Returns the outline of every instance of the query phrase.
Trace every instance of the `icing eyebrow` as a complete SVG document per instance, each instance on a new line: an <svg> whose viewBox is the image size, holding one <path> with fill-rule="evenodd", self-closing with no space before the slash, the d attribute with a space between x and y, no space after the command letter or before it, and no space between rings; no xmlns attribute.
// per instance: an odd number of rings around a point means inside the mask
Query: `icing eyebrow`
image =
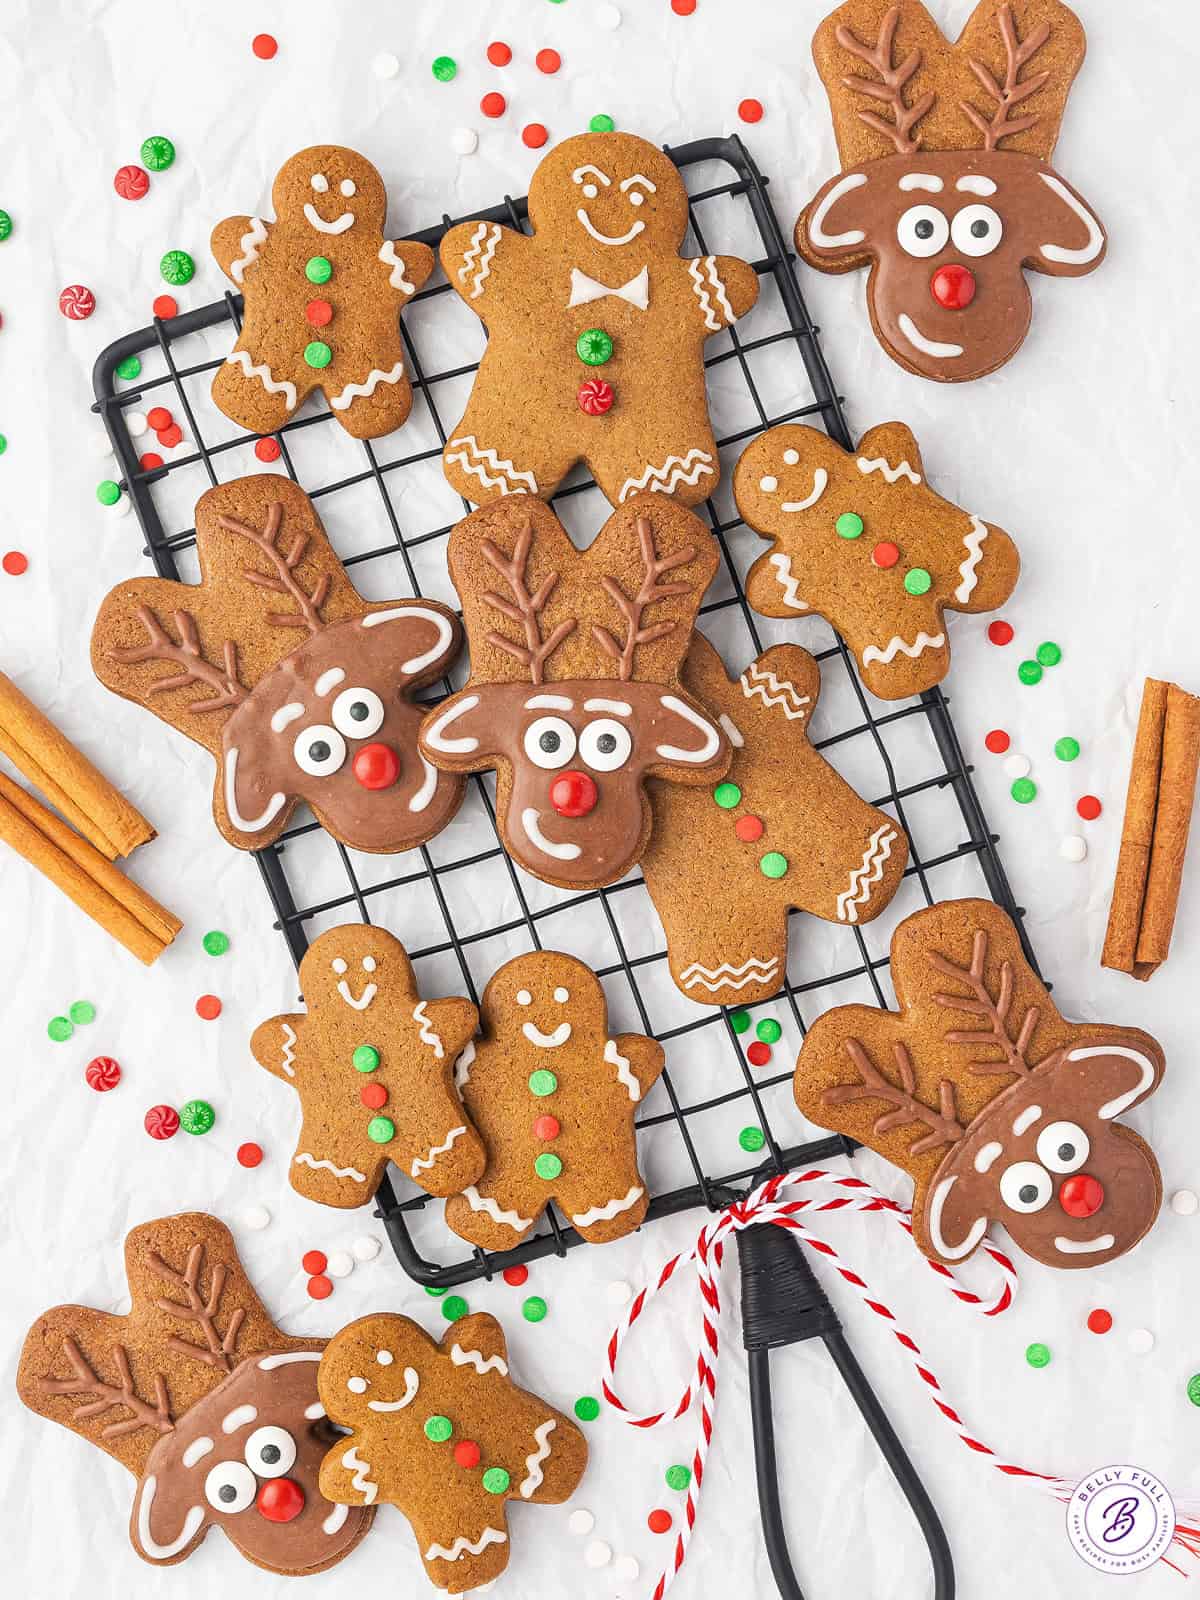
<svg viewBox="0 0 1200 1600"><path fill-rule="evenodd" d="M304 707L302 703L293 702L284 705L273 714L270 725L273 731L277 733L283 732L291 722L304 715Z"/></svg>
<svg viewBox="0 0 1200 1600"><path fill-rule="evenodd" d="M961 177L956 181L955 188L959 191L985 196L990 196L996 193L997 185L993 180L984 176L968 174Z"/></svg>
<svg viewBox="0 0 1200 1600"><path fill-rule="evenodd" d="M524 709L549 709L569 711L573 709L573 701L568 697L550 694L534 695L524 703Z"/></svg>
<svg viewBox="0 0 1200 1600"><path fill-rule="evenodd" d="M626 702L604 699L586 699L583 709L587 712L599 711L613 713L625 717L632 715L632 707Z"/></svg>
<svg viewBox="0 0 1200 1600"><path fill-rule="evenodd" d="M315 693L320 697L326 697L345 677L345 671L341 668L335 667L329 669L318 677L314 686Z"/></svg>
<svg viewBox="0 0 1200 1600"><path fill-rule="evenodd" d="M657 189L655 184L641 173L636 173L621 181L619 186L621 191L625 191L637 183L644 185L649 192L656 193Z"/></svg>
<svg viewBox="0 0 1200 1600"><path fill-rule="evenodd" d="M1042 1107L1035 1105L1031 1105L1018 1115L1013 1123L1013 1133L1018 1136L1022 1134L1042 1117Z"/></svg>
<svg viewBox="0 0 1200 1600"><path fill-rule="evenodd" d="M581 184L588 175L593 176L606 186L610 186L611 180L598 168L588 163L572 171L572 179L577 184Z"/></svg>
<svg viewBox="0 0 1200 1600"><path fill-rule="evenodd" d="M944 187L943 179L935 175L915 172L903 175L899 180L898 187L903 191L919 189L934 193L940 193ZM963 186L960 181L959 187Z"/></svg>

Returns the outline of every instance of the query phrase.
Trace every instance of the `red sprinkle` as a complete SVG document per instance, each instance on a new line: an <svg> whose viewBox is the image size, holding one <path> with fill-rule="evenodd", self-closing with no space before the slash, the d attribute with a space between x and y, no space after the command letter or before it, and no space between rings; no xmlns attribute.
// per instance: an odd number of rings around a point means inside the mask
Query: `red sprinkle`
<svg viewBox="0 0 1200 1600"><path fill-rule="evenodd" d="M453 1453L456 1463L463 1468L471 1469L477 1466L481 1458L480 1446L474 1441L465 1439L457 1442L454 1447Z"/></svg>
<svg viewBox="0 0 1200 1600"><path fill-rule="evenodd" d="M758 123L763 118L764 110L761 102L753 98L747 98L740 102L738 109L738 114L741 120L750 124Z"/></svg>
<svg viewBox="0 0 1200 1600"><path fill-rule="evenodd" d="M743 842L755 842L761 837L764 831L764 825L761 818L755 815L746 815L736 820L734 828L736 837Z"/></svg>
<svg viewBox="0 0 1200 1600"><path fill-rule="evenodd" d="M1082 819L1090 821L1098 818L1102 811L1101 801L1093 795L1084 795L1078 800L1076 807L1077 813Z"/></svg>
<svg viewBox="0 0 1200 1600"><path fill-rule="evenodd" d="M762 1041L755 1041L747 1048L747 1059L753 1065L759 1067L764 1066L770 1061L771 1055L770 1046Z"/></svg>
<svg viewBox="0 0 1200 1600"><path fill-rule="evenodd" d="M308 302L305 309L305 316L310 325L319 327L328 325L332 319L333 309L329 302L321 299L313 299Z"/></svg>
<svg viewBox="0 0 1200 1600"><path fill-rule="evenodd" d="M997 620L988 625L987 636L991 643L998 646L1004 646L1010 643L1014 636L1014 630L1011 624L1002 620Z"/></svg>
<svg viewBox="0 0 1200 1600"><path fill-rule="evenodd" d="M205 1020L214 1020L221 1014L222 1003L218 997L210 994L200 996L195 1005L195 1009L198 1016Z"/></svg>
<svg viewBox="0 0 1200 1600"><path fill-rule="evenodd" d="M537 53L535 59L536 65L540 71L546 74L554 74L561 68L561 56L556 50L549 48L544 48Z"/></svg>
<svg viewBox="0 0 1200 1600"><path fill-rule="evenodd" d="M303 1255L301 1264L305 1272L311 1275L323 1273L327 1266L327 1258L324 1252L315 1249L308 1251Z"/></svg>
<svg viewBox="0 0 1200 1600"><path fill-rule="evenodd" d="M178 305L176 300L173 296L164 294L156 297L152 306L153 315L162 319L172 318L178 314Z"/></svg>
<svg viewBox="0 0 1200 1600"><path fill-rule="evenodd" d="M369 1109L380 1110L388 1101L389 1096L387 1088L381 1083L369 1082L360 1089L360 1099L362 1104Z"/></svg>
<svg viewBox="0 0 1200 1600"><path fill-rule="evenodd" d="M165 429L172 425L173 421L172 413L166 408L162 406L154 406L146 414L148 423L151 429L158 431Z"/></svg>
<svg viewBox="0 0 1200 1600"><path fill-rule="evenodd" d="M68 320L85 320L93 314L96 306L95 296L89 288L83 285L69 285L61 291L58 302L60 311Z"/></svg>
<svg viewBox="0 0 1200 1600"><path fill-rule="evenodd" d="M265 437L257 440L254 447L254 452L258 460L269 463L279 459L281 452L281 447L278 441L272 437Z"/></svg>
<svg viewBox="0 0 1200 1600"><path fill-rule="evenodd" d="M28 567L28 559L22 552L14 550L5 553L0 563L5 573L12 576L19 576L24 574Z"/></svg>
<svg viewBox="0 0 1200 1600"><path fill-rule="evenodd" d="M255 36L252 42L252 50L256 57L263 60L270 60L276 55L278 48L278 42L272 35L263 33Z"/></svg>
<svg viewBox="0 0 1200 1600"><path fill-rule="evenodd" d="M146 1113L144 1119L145 1132L155 1140L165 1140L171 1138L178 1132L180 1125L179 1115L173 1107L163 1104L151 1107Z"/></svg>
<svg viewBox="0 0 1200 1600"><path fill-rule="evenodd" d="M141 199L148 193L150 185L149 176L144 169L134 163L120 167L113 178L115 192L122 198L133 201Z"/></svg>
<svg viewBox="0 0 1200 1600"><path fill-rule="evenodd" d="M535 1137L540 1140L547 1141L556 1139L561 1131L561 1124L555 1116L547 1113L538 1116L534 1121L533 1130Z"/></svg>
<svg viewBox="0 0 1200 1600"><path fill-rule="evenodd" d="M265 1156L261 1146L254 1142L245 1142L238 1147L236 1157L240 1165L248 1169L258 1168Z"/></svg>
<svg viewBox="0 0 1200 1600"><path fill-rule="evenodd" d="M146 452L139 459L139 464L142 470L147 472L156 470L164 466L164 458L156 452Z"/></svg>
<svg viewBox="0 0 1200 1600"><path fill-rule="evenodd" d="M486 55L489 62L494 66L501 67L508 65L512 59L513 53L509 45L502 41L494 41L487 46Z"/></svg>
<svg viewBox="0 0 1200 1600"><path fill-rule="evenodd" d="M540 148L546 144L549 136L546 127L539 123L531 123L522 130L522 141L529 148Z"/></svg>
<svg viewBox="0 0 1200 1600"><path fill-rule="evenodd" d="M672 1515L664 1509L655 1509L648 1514L647 1524L650 1531L657 1534L667 1533L673 1525ZM696 0L672 0L673 8L681 15L690 15L690 10L683 10L684 5L693 8Z"/></svg>
<svg viewBox="0 0 1200 1600"><path fill-rule="evenodd" d="M876 545L872 553L873 564L882 569L890 569L898 563L901 553L898 546L892 541L883 541Z"/></svg>
<svg viewBox="0 0 1200 1600"><path fill-rule="evenodd" d="M529 1275L527 1266L521 1265L516 1265L505 1268L502 1275L505 1282L514 1287L522 1285L527 1281Z"/></svg>
<svg viewBox="0 0 1200 1600"><path fill-rule="evenodd" d="M503 115L507 107L507 103L503 94L496 91L491 91L484 95L480 103L480 109L482 113L490 118L497 118Z"/></svg>
<svg viewBox="0 0 1200 1600"><path fill-rule="evenodd" d="M329 1297L333 1291L333 1284L330 1278L322 1274L318 1274L309 1278L307 1285L308 1296L316 1300L322 1300Z"/></svg>
<svg viewBox="0 0 1200 1600"><path fill-rule="evenodd" d="M106 1092L116 1087L121 1077L121 1067L112 1057L97 1057L92 1060L85 1069L85 1080L90 1087L98 1092Z"/></svg>
<svg viewBox="0 0 1200 1600"><path fill-rule="evenodd" d="M183 436L181 427L176 423L172 422L169 426L157 430L156 437L160 445L166 448L173 448L182 442Z"/></svg>
<svg viewBox="0 0 1200 1600"><path fill-rule="evenodd" d="M1088 1329L1096 1334L1105 1334L1111 1330L1113 1323L1113 1318L1110 1312L1104 1309L1097 1309L1090 1312L1086 1320Z"/></svg>
<svg viewBox="0 0 1200 1600"><path fill-rule="evenodd" d="M1002 754L1008 751L1011 741L1007 732L1001 729L995 729L988 732L985 738L985 746L992 754Z"/></svg>

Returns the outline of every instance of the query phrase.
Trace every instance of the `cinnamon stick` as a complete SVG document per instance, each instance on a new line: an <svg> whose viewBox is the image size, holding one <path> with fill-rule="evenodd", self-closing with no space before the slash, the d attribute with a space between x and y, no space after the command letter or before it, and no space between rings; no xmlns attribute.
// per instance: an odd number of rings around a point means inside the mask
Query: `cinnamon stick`
<svg viewBox="0 0 1200 1600"><path fill-rule="evenodd" d="M21 787L0 772L0 840L11 846L146 965L152 964L180 931L182 923L117 869L97 849Z"/></svg>
<svg viewBox="0 0 1200 1600"><path fill-rule="evenodd" d="M137 846L155 837L155 830L141 814L58 729L4 673L0 672L0 751L29 780L88 841L109 860L129 855Z"/></svg>
<svg viewBox="0 0 1200 1600"><path fill-rule="evenodd" d="M1146 679L1133 754L1120 849L1101 964L1146 982L1168 956L1180 891L1200 754L1200 699L1171 683Z"/></svg>

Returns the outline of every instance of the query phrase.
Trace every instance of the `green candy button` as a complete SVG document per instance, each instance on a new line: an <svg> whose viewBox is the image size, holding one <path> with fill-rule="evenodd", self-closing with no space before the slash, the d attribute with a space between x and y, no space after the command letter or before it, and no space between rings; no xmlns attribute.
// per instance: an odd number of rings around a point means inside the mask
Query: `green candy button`
<svg viewBox="0 0 1200 1600"><path fill-rule="evenodd" d="M10 236L13 226L11 215L4 210L0 210L0 241L6 240Z"/></svg>
<svg viewBox="0 0 1200 1600"><path fill-rule="evenodd" d="M1026 777L1014 780L1010 792L1012 797L1018 804L1027 804L1033 801L1037 793L1037 787L1034 781Z"/></svg>
<svg viewBox="0 0 1200 1600"><path fill-rule="evenodd" d="M593 328L580 333L576 343L576 351L579 359L589 366L599 366L609 362L613 353L613 340L603 329Z"/></svg>
<svg viewBox="0 0 1200 1600"><path fill-rule="evenodd" d="M1190 1402L1196 1406L1200 1406L1200 1374L1195 1374L1189 1380L1186 1387L1187 1396Z"/></svg>
<svg viewBox="0 0 1200 1600"><path fill-rule="evenodd" d="M668 1487L673 1490L680 1491L687 1489L691 1481L692 1475L691 1471L686 1465L676 1464L667 1468L665 1474L665 1481Z"/></svg>
<svg viewBox="0 0 1200 1600"><path fill-rule="evenodd" d="M368 1044L364 1044L355 1048L352 1055L352 1063L356 1070L363 1073L372 1072L380 1066L380 1054L376 1048Z"/></svg>
<svg viewBox="0 0 1200 1600"><path fill-rule="evenodd" d="M147 169L153 172L164 171L172 165L176 156L176 150L171 140L164 136L156 135L147 137L141 145L141 159Z"/></svg>
<svg viewBox="0 0 1200 1600"><path fill-rule="evenodd" d="M333 270L332 266L328 259L322 256L314 256L307 261L305 267L305 275L311 283L319 285L327 283L332 276Z"/></svg>
<svg viewBox="0 0 1200 1600"><path fill-rule="evenodd" d="M142 364L140 358L134 354L125 358L117 364L115 371L117 376L124 380L131 381L139 377L142 370Z"/></svg>
<svg viewBox="0 0 1200 1600"><path fill-rule="evenodd" d="M614 119L608 114L600 113L592 116L589 122L589 130L593 132L612 132L615 126Z"/></svg>
<svg viewBox="0 0 1200 1600"><path fill-rule="evenodd" d="M1062 658L1062 650L1057 644L1051 641L1046 641L1039 645L1036 651L1037 661L1044 667L1050 667L1059 664Z"/></svg>
<svg viewBox="0 0 1200 1600"><path fill-rule="evenodd" d="M230 947L230 940L227 934L219 930L211 930L204 935L202 941L203 948L210 956L217 957L227 953Z"/></svg>
<svg viewBox="0 0 1200 1600"><path fill-rule="evenodd" d="M96 487L96 498L102 505L110 506L116 503L121 497L121 490L119 484L112 480L102 480Z"/></svg>
<svg viewBox="0 0 1200 1600"><path fill-rule="evenodd" d="M749 1014L744 1010L738 1010L730 1014L730 1023L735 1033L742 1034L749 1029L751 1020Z"/></svg>
<svg viewBox="0 0 1200 1600"><path fill-rule="evenodd" d="M507 1470L501 1467L490 1467L482 1474L482 1483L485 1490L489 1493L495 1495L502 1495L508 1490L511 1482L510 1475Z"/></svg>
<svg viewBox="0 0 1200 1600"><path fill-rule="evenodd" d="M449 1295L441 1303L441 1312L445 1320L452 1322L460 1319L468 1313L469 1307L465 1298L459 1295Z"/></svg>
<svg viewBox="0 0 1200 1600"><path fill-rule="evenodd" d="M395 1135L395 1125L390 1118L383 1116L374 1116L368 1123L366 1132L371 1141L378 1144L384 1144L391 1141Z"/></svg>
<svg viewBox="0 0 1200 1600"><path fill-rule="evenodd" d="M921 596L927 593L932 585L932 579L930 573L926 570L918 567L910 569L904 576L904 587L907 593L914 596Z"/></svg>
<svg viewBox="0 0 1200 1600"><path fill-rule="evenodd" d="M50 1039L55 1042L64 1042L72 1037L74 1028L69 1018L62 1016L56 1016L50 1020L47 1026L47 1032Z"/></svg>
<svg viewBox="0 0 1200 1600"><path fill-rule="evenodd" d="M211 1104L203 1100L195 1099L184 1104L179 1111L180 1125L183 1130L193 1135L202 1135L208 1133L215 1124L215 1113Z"/></svg>
<svg viewBox="0 0 1200 1600"><path fill-rule="evenodd" d="M432 63L432 73L438 82L450 82L456 77L458 68L456 62L452 57L444 55L434 59Z"/></svg>
<svg viewBox="0 0 1200 1600"><path fill-rule="evenodd" d="M778 1042L782 1034L782 1026L775 1018L765 1018L758 1023L756 1029L757 1038L764 1043L771 1044Z"/></svg>
<svg viewBox="0 0 1200 1600"><path fill-rule="evenodd" d="M444 1442L450 1439L453 1433L453 1425L449 1418L443 1415L432 1415L424 1422L424 1434L431 1442Z"/></svg>
<svg viewBox="0 0 1200 1600"><path fill-rule="evenodd" d="M759 863L760 870L765 877L772 879L779 879L787 873L789 866L788 859L781 852L771 851L763 855Z"/></svg>
<svg viewBox="0 0 1200 1600"><path fill-rule="evenodd" d="M547 1302L541 1296L530 1296L522 1303L522 1314L526 1321L539 1322L546 1317L548 1310Z"/></svg>
<svg viewBox="0 0 1200 1600"><path fill-rule="evenodd" d="M578 1398L574 1405L574 1412L578 1419L584 1421L593 1421L600 1415L600 1402L594 1397L587 1394Z"/></svg>
<svg viewBox="0 0 1200 1600"><path fill-rule="evenodd" d="M1030 1366L1039 1369L1046 1367L1051 1362L1051 1351L1044 1343L1036 1342L1030 1344L1025 1351L1025 1359Z"/></svg>
<svg viewBox="0 0 1200 1600"><path fill-rule="evenodd" d="M852 540L859 538L864 530L864 522L859 514L852 512L845 512L838 516L835 523L835 530L840 538Z"/></svg>
<svg viewBox="0 0 1200 1600"><path fill-rule="evenodd" d="M563 1163L557 1155L545 1151L535 1159L534 1166L535 1174L544 1180L552 1180L558 1178L562 1171Z"/></svg>
<svg viewBox="0 0 1200 1600"><path fill-rule="evenodd" d="M86 1025L94 1022L96 1015L96 1008L92 1002L85 1000L73 1002L69 1009L70 1020L77 1025Z"/></svg>
<svg viewBox="0 0 1200 1600"><path fill-rule="evenodd" d="M321 341L312 341L305 346L304 353L304 360L308 366L319 369L327 367L332 359L332 351L329 345Z"/></svg>
<svg viewBox="0 0 1200 1600"><path fill-rule="evenodd" d="M195 263L190 254L182 250L170 250L164 254L160 261L160 271L164 281L173 286L182 286L191 281L195 273Z"/></svg>
<svg viewBox="0 0 1200 1600"><path fill-rule="evenodd" d="M1070 736L1065 736L1055 741L1054 752L1058 760L1065 762L1075 761L1080 753L1080 744L1076 739Z"/></svg>
<svg viewBox="0 0 1200 1600"><path fill-rule="evenodd" d="M1036 660L1027 660L1020 663L1018 669L1019 680L1025 685L1035 685L1040 682L1043 675L1043 668Z"/></svg>
<svg viewBox="0 0 1200 1600"><path fill-rule="evenodd" d="M528 1080L528 1085L532 1094L538 1097L548 1097L557 1091L558 1081L554 1073L546 1069L539 1069L531 1073Z"/></svg>
<svg viewBox="0 0 1200 1600"><path fill-rule="evenodd" d="M748 1152L753 1153L760 1151L765 1145L765 1134L761 1128L754 1126L748 1126L739 1132L739 1143L742 1149Z"/></svg>
<svg viewBox="0 0 1200 1600"><path fill-rule="evenodd" d="M742 792L738 785L731 782L722 782L714 788L713 797L718 806L723 809L730 810L737 806L742 798Z"/></svg>

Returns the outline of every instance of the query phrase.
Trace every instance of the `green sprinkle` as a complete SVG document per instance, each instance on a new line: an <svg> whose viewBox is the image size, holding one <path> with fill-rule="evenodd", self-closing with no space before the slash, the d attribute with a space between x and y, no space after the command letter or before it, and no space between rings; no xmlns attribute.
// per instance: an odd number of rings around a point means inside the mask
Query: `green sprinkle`
<svg viewBox="0 0 1200 1600"><path fill-rule="evenodd" d="M1200 1406L1200 1374L1195 1374L1189 1380L1186 1387L1187 1396L1189 1400L1193 1405Z"/></svg>
<svg viewBox="0 0 1200 1600"><path fill-rule="evenodd" d="M775 1044L782 1036L782 1025L775 1018L765 1018L758 1023L756 1029L757 1038L761 1041L768 1044Z"/></svg>
<svg viewBox="0 0 1200 1600"><path fill-rule="evenodd" d="M550 1181L559 1177L562 1171L563 1163L557 1155L549 1152L544 1152L536 1157L534 1164L534 1168L536 1175L544 1180Z"/></svg>
<svg viewBox="0 0 1200 1600"><path fill-rule="evenodd" d="M134 380L140 376L142 369L142 364L140 358L134 354L125 358L117 364L115 371L117 376L125 380Z"/></svg>
<svg viewBox="0 0 1200 1600"><path fill-rule="evenodd" d="M1037 661L1027 660L1020 663L1018 670L1019 681L1027 685L1034 685L1041 681L1043 674L1043 668Z"/></svg>
<svg viewBox="0 0 1200 1600"><path fill-rule="evenodd" d="M50 1039L56 1042L64 1042L72 1037L74 1028L69 1018L62 1016L53 1017L47 1026L47 1032Z"/></svg>
<svg viewBox="0 0 1200 1600"><path fill-rule="evenodd" d="M165 252L160 262L160 271L164 281L173 286L182 286L191 281L195 273L195 264L193 258L185 251L176 249Z"/></svg>
<svg viewBox="0 0 1200 1600"><path fill-rule="evenodd" d="M1062 650L1057 644L1051 641L1046 641L1039 645L1036 651L1037 661L1044 667L1051 667L1059 664L1062 658Z"/></svg>
<svg viewBox="0 0 1200 1600"><path fill-rule="evenodd" d="M469 1310L468 1302L461 1295L449 1295L442 1302L441 1311L445 1321L452 1322L459 1319L467 1314Z"/></svg>
<svg viewBox="0 0 1200 1600"><path fill-rule="evenodd" d="M370 1119L367 1126L367 1135L372 1142L379 1144L385 1144L391 1141L395 1136L395 1125L390 1118L383 1116L375 1116Z"/></svg>
<svg viewBox="0 0 1200 1600"><path fill-rule="evenodd" d="M121 490L118 483L110 479L101 481L96 488L96 498L102 505L110 506L116 503L121 497Z"/></svg>
<svg viewBox="0 0 1200 1600"><path fill-rule="evenodd" d="M600 1402L594 1397L586 1394L577 1399L574 1405L574 1412L578 1419L584 1421L594 1421L600 1414Z"/></svg>
<svg viewBox="0 0 1200 1600"><path fill-rule="evenodd" d="M738 1137L741 1148L750 1153L758 1152L763 1148L766 1142L765 1135L762 1129L756 1126L747 1126L741 1130Z"/></svg>
<svg viewBox="0 0 1200 1600"><path fill-rule="evenodd" d="M424 1434L431 1442L444 1442L450 1439L453 1433L453 1425L448 1417L441 1415L432 1415L424 1422Z"/></svg>
<svg viewBox="0 0 1200 1600"><path fill-rule="evenodd" d="M7 239L11 234L13 227L11 216L8 212L0 209L0 241Z"/></svg>
<svg viewBox="0 0 1200 1600"><path fill-rule="evenodd" d="M320 369L328 366L332 359L332 349L327 343L318 340L308 343L303 352L305 363L312 368Z"/></svg>
<svg viewBox="0 0 1200 1600"><path fill-rule="evenodd" d="M227 934L219 930L211 930L204 935L202 941L203 948L210 956L218 957L228 952L230 945L230 940Z"/></svg>
<svg viewBox="0 0 1200 1600"><path fill-rule="evenodd" d="M0 434L0 456L7 450L7 438L2 434Z"/></svg>
<svg viewBox="0 0 1200 1600"><path fill-rule="evenodd" d="M352 1063L356 1070L363 1073L371 1072L377 1069L380 1064L380 1054L376 1048L368 1044L363 1044L355 1048L352 1054Z"/></svg>
<svg viewBox="0 0 1200 1600"><path fill-rule="evenodd" d="M180 1124L184 1131L196 1136L208 1133L215 1124L215 1111L209 1102L199 1099L187 1101L179 1110Z"/></svg>
<svg viewBox="0 0 1200 1600"><path fill-rule="evenodd" d="M749 1029L751 1020L749 1014L744 1010L737 1010L730 1015L730 1023L735 1033L742 1034Z"/></svg>
<svg viewBox="0 0 1200 1600"><path fill-rule="evenodd" d="M722 782L716 786L713 792L713 797L718 806L727 810L733 809L741 802L742 792L738 785L730 782Z"/></svg>
<svg viewBox="0 0 1200 1600"><path fill-rule="evenodd" d="M507 1492L510 1485L510 1475L507 1470L501 1467L490 1467L482 1474L482 1484L485 1490L494 1495L501 1495Z"/></svg>
<svg viewBox="0 0 1200 1600"><path fill-rule="evenodd" d="M1013 799L1020 804L1027 804L1035 799L1037 792L1036 782L1027 777L1022 777L1013 782L1010 792Z"/></svg>
<svg viewBox="0 0 1200 1600"><path fill-rule="evenodd" d="M611 359L613 352L613 340L603 329L593 328L584 331L579 336L576 343L577 354L581 361L590 366L597 366L605 364Z"/></svg>
<svg viewBox="0 0 1200 1600"><path fill-rule="evenodd" d="M146 168L154 173L168 169L173 163L176 155L175 147L169 138L159 135L146 137L141 146L141 159Z"/></svg>
<svg viewBox="0 0 1200 1600"><path fill-rule="evenodd" d="M589 131L594 132L612 132L615 126L614 119L608 114L600 113L592 116L589 122Z"/></svg>
<svg viewBox="0 0 1200 1600"><path fill-rule="evenodd" d="M764 854L759 863L760 870L765 877L772 879L777 879L782 877L787 873L789 865L788 860L781 852L771 851Z"/></svg>
<svg viewBox="0 0 1200 1600"><path fill-rule="evenodd" d="M932 578L929 572L925 569L917 567L909 570L904 576L904 587L907 593L913 596L921 596L927 593L932 585Z"/></svg>
<svg viewBox="0 0 1200 1600"><path fill-rule="evenodd" d="M445 1286L427 1285L424 1292L431 1297L440 1297L446 1294L447 1290Z"/></svg>
<svg viewBox="0 0 1200 1600"><path fill-rule="evenodd" d="M324 284L332 278L333 268L328 259L322 256L315 256L306 261L305 272L307 278L311 283L319 285Z"/></svg>
<svg viewBox="0 0 1200 1600"><path fill-rule="evenodd" d="M1030 1366L1039 1369L1046 1367L1051 1362L1051 1352L1048 1346L1043 1343L1035 1342L1027 1346L1025 1353L1025 1359ZM1200 1404L1200 1398L1196 1403Z"/></svg>
<svg viewBox="0 0 1200 1600"><path fill-rule="evenodd" d="M540 1322L546 1317L548 1310L547 1302L541 1296L530 1296L523 1301L522 1308L523 1317L530 1322Z"/></svg>
<svg viewBox="0 0 1200 1600"><path fill-rule="evenodd" d="M1065 762L1075 761L1080 753L1080 744L1076 739L1070 736L1064 736L1056 741L1054 748L1054 753L1059 760Z"/></svg>
<svg viewBox="0 0 1200 1600"><path fill-rule="evenodd" d="M864 530L863 519L855 512L845 512L838 516L835 523L835 530L839 537L848 540L854 540L861 536Z"/></svg>
<svg viewBox="0 0 1200 1600"><path fill-rule="evenodd" d="M443 55L436 58L432 63L432 71L435 78L440 82L450 82L456 77L458 68L456 62L452 57Z"/></svg>
<svg viewBox="0 0 1200 1600"><path fill-rule="evenodd" d="M553 1094L557 1090L558 1081L554 1073L546 1069L539 1069L531 1073L528 1080L528 1085L532 1094L538 1097L546 1097Z"/></svg>
<svg viewBox="0 0 1200 1600"><path fill-rule="evenodd" d="M692 1476L691 1470L684 1464L674 1464L667 1468L664 1476L667 1486L673 1490L679 1491L686 1490L690 1484Z"/></svg>
<svg viewBox="0 0 1200 1600"><path fill-rule="evenodd" d="M76 1025L87 1025L93 1022L96 1016L96 1007L88 1000L79 1000L71 1004L69 1011L70 1021Z"/></svg>

